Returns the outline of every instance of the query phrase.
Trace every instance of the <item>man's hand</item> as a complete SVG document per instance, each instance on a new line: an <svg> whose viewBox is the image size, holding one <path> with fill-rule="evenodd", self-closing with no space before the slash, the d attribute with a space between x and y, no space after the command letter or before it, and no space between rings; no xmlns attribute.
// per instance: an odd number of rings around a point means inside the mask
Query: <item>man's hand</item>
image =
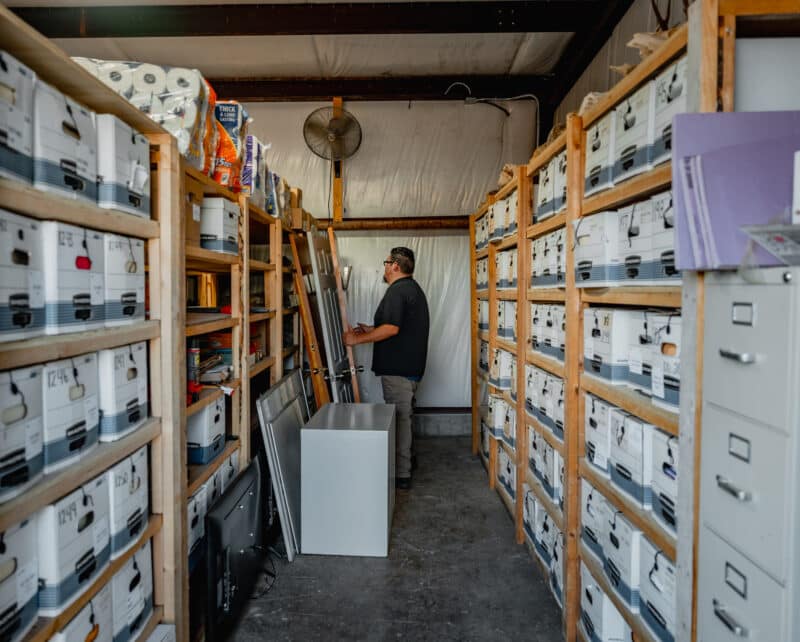
<svg viewBox="0 0 800 642"><path fill-rule="evenodd" d="M353 328L353 332L356 334L363 334L374 330L374 326L368 325L361 323L359 323L356 328Z"/></svg>
<svg viewBox="0 0 800 642"><path fill-rule="evenodd" d="M359 328L358 328L344 332L342 336L343 342L346 346L353 346L359 343L357 334L362 334L365 332Z"/></svg>

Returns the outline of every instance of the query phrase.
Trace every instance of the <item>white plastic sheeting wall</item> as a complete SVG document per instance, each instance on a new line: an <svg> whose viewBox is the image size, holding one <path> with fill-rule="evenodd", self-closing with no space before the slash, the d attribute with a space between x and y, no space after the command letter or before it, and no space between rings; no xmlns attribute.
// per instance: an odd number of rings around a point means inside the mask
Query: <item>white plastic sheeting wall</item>
<svg viewBox="0 0 800 642"><path fill-rule="evenodd" d="M405 233L337 232L339 254L344 265L353 265L347 293L348 315L352 326L360 322L372 325L374 313L387 288L383 280L383 261L394 246L409 246L415 253L416 267L414 276L426 294L431 320L426 371L416 396L418 407L467 407L471 405L470 374L469 237L467 233L419 232ZM383 398L379 379L371 372L372 344L355 347L355 361L365 369L358 377L363 402L381 402Z"/></svg>
<svg viewBox="0 0 800 642"><path fill-rule="evenodd" d="M484 104L465 105L461 102L371 102L345 103L345 108L357 118L362 128L362 145L354 157L344 162L344 218L466 215L474 211L489 190L497 188L497 178L504 163L522 164L528 161L534 145L536 106L531 99L502 103L512 113L509 117L494 107ZM310 111L324 104L304 103L253 103L246 106L253 119L251 131L263 141L273 144L267 156L267 163L293 185L303 187L303 207L318 218L326 218L330 210L330 162L317 157L307 148L302 135L303 122Z"/></svg>
<svg viewBox="0 0 800 642"><path fill-rule="evenodd" d="M657 27L657 19L650 0L636 0L616 27L611 36L569 92L557 109L554 122L564 124L568 112L577 112L584 97L591 92L605 92L620 80L621 76L611 71L609 66L627 63L636 64L641 60L637 50L626 46L631 39L634 33L655 31ZM670 28L686 21L683 9L683 0L657 0L661 14L666 16L668 5L671 9L670 18Z"/></svg>

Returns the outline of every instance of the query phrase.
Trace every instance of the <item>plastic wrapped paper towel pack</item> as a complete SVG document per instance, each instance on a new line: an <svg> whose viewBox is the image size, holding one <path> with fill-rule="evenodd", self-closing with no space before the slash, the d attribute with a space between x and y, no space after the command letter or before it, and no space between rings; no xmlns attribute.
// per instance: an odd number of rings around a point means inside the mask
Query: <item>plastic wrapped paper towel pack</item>
<svg viewBox="0 0 800 642"><path fill-rule="evenodd" d="M209 175L213 171L217 137L217 127L215 117L216 95L211 87L197 70L126 61L108 61L88 58L74 57L75 61L162 126L176 138L179 151L195 168Z"/></svg>
<svg viewBox="0 0 800 642"><path fill-rule="evenodd" d="M240 180L242 193L248 196L251 201L261 208L265 208L266 193L265 188L267 170L265 153L268 147L263 144L254 136L248 135L245 140L244 150Z"/></svg>
<svg viewBox="0 0 800 642"><path fill-rule="evenodd" d="M231 189L236 192L240 191L240 176L247 129L250 119L243 105L235 101L217 101L215 108L216 124L218 136L213 176L216 182Z"/></svg>

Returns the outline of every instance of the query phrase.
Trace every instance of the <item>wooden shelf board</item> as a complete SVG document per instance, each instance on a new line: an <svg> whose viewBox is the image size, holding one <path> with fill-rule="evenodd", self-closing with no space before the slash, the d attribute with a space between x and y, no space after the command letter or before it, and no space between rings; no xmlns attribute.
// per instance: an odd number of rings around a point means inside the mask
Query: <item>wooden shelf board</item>
<svg viewBox="0 0 800 642"><path fill-rule="evenodd" d="M495 489L500 497L507 510L509 511L512 521L516 522L515 510L515 505L514 501L507 492L499 480L496 480Z"/></svg>
<svg viewBox="0 0 800 642"><path fill-rule="evenodd" d="M35 363L47 362L118 346L158 338L161 324L156 319L137 323L130 325L66 334L36 337L12 342L0 343L0 360L3 369L12 369Z"/></svg>
<svg viewBox="0 0 800 642"><path fill-rule="evenodd" d="M200 171L190 165L186 161L182 161L182 165L184 173L200 183L201 183L204 189L204 194L212 196L219 196L238 203L238 195L227 188L219 184L212 178L204 174Z"/></svg>
<svg viewBox="0 0 800 642"><path fill-rule="evenodd" d="M226 329L232 328L238 323L236 319L227 314L217 313L186 313L186 336L190 337Z"/></svg>
<svg viewBox="0 0 800 642"><path fill-rule="evenodd" d="M489 298L489 293L488 289L483 289L485 290L476 290L476 298L479 300L488 300Z"/></svg>
<svg viewBox="0 0 800 642"><path fill-rule="evenodd" d="M543 437L547 443L557 451L563 458L565 454L565 444L557 439L551 431L526 412L525 415L525 425L531 427Z"/></svg>
<svg viewBox="0 0 800 642"><path fill-rule="evenodd" d="M649 512L636 504L613 486L611 482L597 473L585 459L581 457L579 465L579 475L586 479L603 494L605 498L619 510L623 512L627 519L647 537L654 545L663 551L668 558L674 562L676 558L676 538L661 528Z"/></svg>
<svg viewBox="0 0 800 642"><path fill-rule="evenodd" d="M518 185L517 171L514 171L514 176L511 180L501 187L495 195L494 193L494 202L501 200L505 198L515 190L517 189Z"/></svg>
<svg viewBox="0 0 800 642"><path fill-rule="evenodd" d="M221 389L207 388L200 392L200 400L190 405L186 409L186 416L187 418L195 414L205 407L211 404L218 399L225 395Z"/></svg>
<svg viewBox="0 0 800 642"><path fill-rule="evenodd" d="M517 351L517 345L508 341L504 340L505 339L496 338L495 342L497 348L501 348L515 355Z"/></svg>
<svg viewBox="0 0 800 642"><path fill-rule="evenodd" d="M583 200L582 211L583 216L602 211L616 208L620 206L649 196L654 193L667 189L671 185L672 177L671 161L657 166L646 173L640 174L606 190L590 196Z"/></svg>
<svg viewBox="0 0 800 642"><path fill-rule="evenodd" d="M681 308L681 286L650 286L648 287L581 288L581 301L585 303L616 305L627 305L647 307Z"/></svg>
<svg viewBox="0 0 800 642"><path fill-rule="evenodd" d="M248 374L249 378L253 378L267 369L275 365L275 357L265 357L251 366L248 370Z"/></svg>
<svg viewBox="0 0 800 642"><path fill-rule="evenodd" d="M603 591L612 601L619 612L626 621L633 631L637 642L657 642L644 623L636 614L631 613L627 606L617 595L611 587L600 564L588 550L585 544L581 542L579 546L579 556L599 586Z"/></svg>
<svg viewBox="0 0 800 642"><path fill-rule="evenodd" d="M268 225L275 225L275 218L266 213L266 211L259 207L248 201L247 205L248 209L248 213L250 217L258 222Z"/></svg>
<svg viewBox="0 0 800 642"><path fill-rule="evenodd" d="M187 497L194 495L199 489L216 471L227 459L231 454L240 448L240 441L236 439L227 442L225 447L222 452L212 461L208 464L204 465L188 465Z"/></svg>
<svg viewBox="0 0 800 642"><path fill-rule="evenodd" d="M28 490L0 506L0 532L4 532L10 527L47 505L51 504L97 476L157 437L161 431L161 420L157 418L149 418L139 429L117 441L105 443L101 443L82 459L61 470L48 474L41 478Z"/></svg>
<svg viewBox="0 0 800 642"><path fill-rule="evenodd" d="M3 49L36 72L38 78L52 85L67 95L96 112L114 114L145 135L167 134L165 129L69 58L59 46L35 30L5 7L0 7L0 40L3 44Z"/></svg>
<svg viewBox="0 0 800 642"><path fill-rule="evenodd" d="M514 449L510 446L502 439L497 439L497 440L501 447L505 450L507 455L514 461L516 461L516 453Z"/></svg>
<svg viewBox="0 0 800 642"><path fill-rule="evenodd" d="M566 299L566 293L565 289L553 288L528 288L526 297L528 301L534 301L559 302L563 303Z"/></svg>
<svg viewBox="0 0 800 642"><path fill-rule="evenodd" d="M674 436L678 436L679 428L678 414L670 412L654 405L649 399L623 385L613 386L582 372L580 383L583 390L591 393L656 426Z"/></svg>
<svg viewBox="0 0 800 642"><path fill-rule="evenodd" d="M613 108L640 85L652 77L666 64L681 53L687 47L688 25L684 23L654 52L635 67L613 87L592 107L585 112L582 117L582 124L584 129L590 128L591 124Z"/></svg>
<svg viewBox="0 0 800 642"><path fill-rule="evenodd" d="M229 272L234 265L238 264L240 256L208 250L197 246L187 245L185 249L185 266L187 270L191 270L207 272Z"/></svg>
<svg viewBox="0 0 800 642"><path fill-rule="evenodd" d="M516 247L518 240L518 234L519 233L515 232L511 235L503 238L497 246L497 250L500 251L515 247Z"/></svg>
<svg viewBox="0 0 800 642"><path fill-rule="evenodd" d="M538 237L553 231L566 225L566 213L562 212L543 221L532 224L527 229L526 234L528 238L533 238Z"/></svg>
<svg viewBox="0 0 800 642"><path fill-rule="evenodd" d="M489 332L485 330L482 330L478 332L478 338L483 341L488 342L489 342Z"/></svg>
<svg viewBox="0 0 800 642"><path fill-rule="evenodd" d="M528 349L526 353L526 359L527 363L534 365L552 374L564 379L565 375L564 373L565 367L564 363L559 361L556 359Z"/></svg>
<svg viewBox="0 0 800 642"><path fill-rule="evenodd" d="M282 350L282 358L285 359L290 356L299 351L299 345L293 345Z"/></svg>
<svg viewBox="0 0 800 642"><path fill-rule="evenodd" d="M277 266L273 263L269 263L256 260L250 258L249 264L249 268L251 272L258 271L275 271Z"/></svg>
<svg viewBox="0 0 800 642"><path fill-rule="evenodd" d="M299 312L299 306L295 305L283 309L283 315L285 316L291 314L293 314Z"/></svg>
<svg viewBox="0 0 800 642"><path fill-rule="evenodd" d="M149 515L148 526L132 547L119 557L109 562L104 571L97 576L89 587L59 615L52 618L39 618L33 628L23 640L25 642L45 642L50 639L70 622L113 577L133 556L146 541L150 539L160 531L163 520L161 515Z"/></svg>
<svg viewBox="0 0 800 642"><path fill-rule="evenodd" d="M118 211L100 208L96 205L75 200L70 200L55 194L44 192L12 179L0 178L0 207L16 213L41 220L54 220L107 232L147 239L159 238L159 222Z"/></svg>
<svg viewBox="0 0 800 642"><path fill-rule="evenodd" d="M150 618L139 636L136 642L146 642L150 637L157 626L163 619L163 606L155 606ZM155 575L155 568L154 573Z"/></svg>
<svg viewBox="0 0 800 642"><path fill-rule="evenodd" d="M273 310L268 312L250 313L248 319L250 323L255 323L264 321L272 319L276 317L276 314Z"/></svg>
<svg viewBox="0 0 800 642"><path fill-rule="evenodd" d="M548 514L562 533L565 532L564 516L560 508L544 491L538 479L533 474L525 461L524 466L526 481L539 502L544 505Z"/></svg>
<svg viewBox="0 0 800 642"><path fill-rule="evenodd" d="M290 267L283 266L282 269L283 273L288 274L293 273L295 272L294 268Z"/></svg>
<svg viewBox="0 0 800 642"><path fill-rule="evenodd" d="M542 573L545 582L549 584L550 573L548 568L547 568L539 557L536 551L535 546L532 541L528 537L526 533L524 536L524 543L535 563Z"/></svg>
<svg viewBox="0 0 800 642"><path fill-rule="evenodd" d="M527 174L529 177L533 175L552 158L562 151L566 146L566 130L560 134L551 142L541 146L534 150L533 154L527 166Z"/></svg>
<svg viewBox="0 0 800 642"><path fill-rule="evenodd" d="M498 300L517 301L518 293L516 288L512 289L502 289L504 290L496 289L496 297Z"/></svg>
<svg viewBox="0 0 800 642"><path fill-rule="evenodd" d="M479 260L488 257L489 249L490 248L486 247L476 252L475 255L476 260Z"/></svg>

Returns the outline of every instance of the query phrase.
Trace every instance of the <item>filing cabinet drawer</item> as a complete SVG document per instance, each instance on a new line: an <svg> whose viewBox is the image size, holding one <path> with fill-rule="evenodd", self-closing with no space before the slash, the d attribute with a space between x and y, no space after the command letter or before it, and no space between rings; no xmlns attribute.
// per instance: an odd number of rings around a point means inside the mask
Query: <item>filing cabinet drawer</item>
<svg viewBox="0 0 800 642"><path fill-rule="evenodd" d="M789 444L787 439L777 431L706 403L703 412L703 421L700 512L704 523L777 580L784 583L786 571L787 520L790 512L787 500Z"/></svg>
<svg viewBox="0 0 800 642"><path fill-rule="evenodd" d="M736 275L714 275L707 280L704 376L704 399L785 431L788 427L790 388L792 349L790 334L794 328L791 299L795 289L785 285L746 284ZM776 271L761 270L759 275Z"/></svg>
<svg viewBox="0 0 800 642"><path fill-rule="evenodd" d="M698 605L698 642L733 642L745 639L751 642L777 642L789 639L785 629L786 591L773 580L706 528L701 526L699 556L699 572L697 593Z"/></svg>

